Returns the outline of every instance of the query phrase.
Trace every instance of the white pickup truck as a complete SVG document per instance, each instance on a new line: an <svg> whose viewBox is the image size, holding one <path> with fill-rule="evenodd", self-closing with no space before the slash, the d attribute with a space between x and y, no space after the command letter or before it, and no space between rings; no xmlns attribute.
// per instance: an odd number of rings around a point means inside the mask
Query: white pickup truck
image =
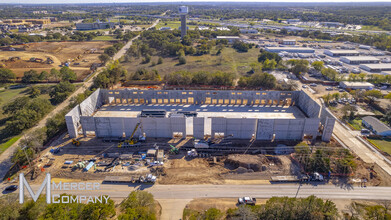
<svg viewBox="0 0 391 220"><path fill-rule="evenodd" d="M238 204L253 205L257 204L256 203L256 198L246 197L242 197L238 198Z"/></svg>

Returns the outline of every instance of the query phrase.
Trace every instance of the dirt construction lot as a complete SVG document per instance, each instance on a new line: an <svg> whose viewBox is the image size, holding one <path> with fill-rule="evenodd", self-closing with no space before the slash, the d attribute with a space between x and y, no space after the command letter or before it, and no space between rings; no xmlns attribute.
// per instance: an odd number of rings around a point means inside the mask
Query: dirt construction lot
<svg viewBox="0 0 391 220"><path fill-rule="evenodd" d="M39 72L44 71L44 70L49 72L51 68L55 68L59 69L61 64L66 62L70 62L70 68L76 72L79 80L81 80L89 74L92 63L100 63L98 56L102 53L105 48L111 45L111 43L106 41L95 41L93 42L47 42L31 43L23 45L13 46L17 51L0 51L0 59L5 68L11 69L18 77L22 77L24 72L33 69ZM32 62L30 60L31 58L36 58L41 59L44 61ZM46 62L49 57L54 62L50 64ZM20 59L9 60L11 57L19 57ZM20 48L23 51L19 51Z"/></svg>

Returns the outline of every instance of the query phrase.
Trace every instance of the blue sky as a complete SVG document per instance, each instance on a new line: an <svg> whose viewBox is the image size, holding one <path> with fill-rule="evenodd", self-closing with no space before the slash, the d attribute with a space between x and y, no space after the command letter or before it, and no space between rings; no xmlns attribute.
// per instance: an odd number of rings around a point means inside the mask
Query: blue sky
<svg viewBox="0 0 391 220"><path fill-rule="evenodd" d="M161 2L163 1L151 0L0 0L0 3L4 3L23 4L27 3L31 4L48 3L46 4L60 3L64 4L65 3L123 3L138 2L136 3L145 2ZM280 0L276 1L270 0L245 0L245 2L371 2L371 0L341 0L343 1L337 0ZM212 2L209 0L180 0L182 1L174 0L162 0L165 2L176 2L180 3L189 2ZM213 0L213 2L240 2L240 0ZM391 2L391 0L375 0L375 2Z"/></svg>

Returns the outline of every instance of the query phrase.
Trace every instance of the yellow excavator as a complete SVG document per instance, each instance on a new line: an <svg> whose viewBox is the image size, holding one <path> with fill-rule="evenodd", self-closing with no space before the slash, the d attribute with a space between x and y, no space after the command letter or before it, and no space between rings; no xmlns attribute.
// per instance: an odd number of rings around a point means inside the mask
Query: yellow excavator
<svg viewBox="0 0 391 220"><path fill-rule="evenodd" d="M72 139L72 144L76 146L80 146L80 141L76 140L77 139Z"/></svg>

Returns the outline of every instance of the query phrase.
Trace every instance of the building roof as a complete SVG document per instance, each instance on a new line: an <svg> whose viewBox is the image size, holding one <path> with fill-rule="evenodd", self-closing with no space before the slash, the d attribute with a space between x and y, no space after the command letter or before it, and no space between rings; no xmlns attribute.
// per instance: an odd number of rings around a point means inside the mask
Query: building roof
<svg viewBox="0 0 391 220"><path fill-rule="evenodd" d="M238 39L241 37L237 36L216 36L217 39Z"/></svg>
<svg viewBox="0 0 391 220"><path fill-rule="evenodd" d="M296 39L283 39L283 42L296 42Z"/></svg>
<svg viewBox="0 0 391 220"><path fill-rule="evenodd" d="M305 50L309 51L313 51L315 50L311 48L299 47L266 47L266 49L273 50L299 50L303 51Z"/></svg>
<svg viewBox="0 0 391 220"><path fill-rule="evenodd" d="M378 134L383 133L381 132L391 131L391 128L390 128L383 123L381 121L374 117L370 116L367 116L362 119L371 126L374 131Z"/></svg>
<svg viewBox="0 0 391 220"><path fill-rule="evenodd" d="M391 63L381 63L377 64L363 64L359 66L364 66L369 68L372 69L391 69Z"/></svg>
<svg viewBox="0 0 391 220"><path fill-rule="evenodd" d="M379 59L375 57L371 56L345 56L340 58L344 58L349 60L352 61L379 61Z"/></svg>
<svg viewBox="0 0 391 220"><path fill-rule="evenodd" d="M345 81L341 82L341 83L348 87L363 87L367 86L370 87L374 87L374 85L368 82L352 82Z"/></svg>
<svg viewBox="0 0 391 220"><path fill-rule="evenodd" d="M382 71L381 74L386 75L391 75L391 71Z"/></svg>
<svg viewBox="0 0 391 220"><path fill-rule="evenodd" d="M327 50L330 52L334 54L346 54L351 53L349 54L353 53L358 54L359 52L355 50Z"/></svg>

